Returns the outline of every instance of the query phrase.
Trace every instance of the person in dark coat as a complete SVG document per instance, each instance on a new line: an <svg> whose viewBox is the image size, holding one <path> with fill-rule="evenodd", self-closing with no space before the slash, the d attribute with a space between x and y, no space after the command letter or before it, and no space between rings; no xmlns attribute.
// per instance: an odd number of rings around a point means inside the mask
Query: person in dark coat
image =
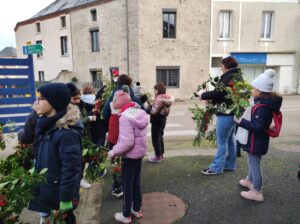
<svg viewBox="0 0 300 224"><path fill-rule="evenodd" d="M70 103L71 95L66 85L62 83L51 83L43 86L38 89L38 96L35 102L36 113L42 117L37 120L35 134L38 138L38 152L35 165L35 171L38 172L46 168L46 183L41 183L34 189L33 194L34 198L31 201L28 208L34 211L40 212L41 219L40 223L48 223L51 210L59 210L66 213L65 223L70 224L76 224L76 219L72 211L77 205L79 201L79 186L81 175L82 158L81 151L81 139L83 128L80 124L80 113L78 108Z"/></svg>
<svg viewBox="0 0 300 224"><path fill-rule="evenodd" d="M18 142L24 145L31 145L31 147L34 158L36 158L37 154L37 143L35 140L35 129L37 121L39 117L34 108L33 109L29 115L28 116L25 122L24 128L18 132Z"/></svg>
<svg viewBox="0 0 300 224"><path fill-rule="evenodd" d="M217 153L209 167L203 170L202 173L206 175L211 175L222 174L224 170L230 170L232 171L236 169L236 149L235 130L234 113L227 114L221 113L217 113L216 133L217 137L217 147L218 145ZM238 63L235 58L231 57L222 58L221 65L221 69L223 73L219 81L225 86L229 87L231 82L236 74L240 74L240 69L237 67ZM212 104L216 104L216 105L224 103L228 106L232 105L232 100L224 98L228 93L224 90L215 90L209 91L203 93L199 95L200 100L211 100Z"/></svg>
<svg viewBox="0 0 300 224"><path fill-rule="evenodd" d="M261 202L264 200L262 192L262 179L261 162L262 156L268 152L270 137L266 131L269 129L272 122L272 112L278 112L282 104L282 97L281 97L273 91L275 71L271 69L269 69L252 81L252 85L253 89L252 94L254 98L254 104L251 110L251 121L244 118L237 119L235 118L236 123L241 127L249 131L246 144L242 144L241 146L248 154L248 176L244 179L239 180L240 185L249 189L249 191L242 191L241 196L246 199ZM253 109L257 104L262 104L265 106L261 106L254 110Z"/></svg>
<svg viewBox="0 0 300 224"><path fill-rule="evenodd" d="M124 85L128 85L129 86L130 96L133 102L139 103L138 104L142 107L140 108L145 109L143 105L140 100L136 97L135 96L133 91L131 87L132 80L128 75L124 74L123 74L119 76L117 80L117 86L113 91L111 95L107 101L106 102L103 109L103 116L104 120L108 122L111 114L111 103L113 99L115 92L119 90L122 90L122 86Z"/></svg>

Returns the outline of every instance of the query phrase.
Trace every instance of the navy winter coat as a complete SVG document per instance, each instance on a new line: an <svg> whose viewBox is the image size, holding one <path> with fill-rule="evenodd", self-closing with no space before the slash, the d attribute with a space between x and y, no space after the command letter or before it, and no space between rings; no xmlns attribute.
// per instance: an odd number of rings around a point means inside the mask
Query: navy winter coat
<svg viewBox="0 0 300 224"><path fill-rule="evenodd" d="M279 111L282 103L282 97L278 97L274 99L269 99L255 98L254 103L257 104L266 104L267 106L259 106L251 116L251 121L246 121L248 120L242 119L238 125L248 130L249 132L247 145L240 145L244 150L252 154L257 155L264 155L268 152L270 136L266 132L269 128L272 121L273 116L272 115L272 111Z"/></svg>
<svg viewBox="0 0 300 224"><path fill-rule="evenodd" d="M213 91L209 91L202 93L201 98L201 99L206 100L212 100L212 104L219 104L224 103L228 106L230 106L232 104L232 100L228 99L227 99L224 97L228 94L225 90L221 91L217 90L211 90ZM222 74L220 79L219 82L224 84L224 86L229 87L229 82L233 79L234 75L240 73L240 68L233 68ZM218 113L216 114L219 115L228 115L228 114ZM230 115L234 115L232 114L230 114Z"/></svg>
<svg viewBox="0 0 300 224"><path fill-rule="evenodd" d="M118 85L113 91L111 95L106 102L104 106L102 111L104 120L108 123L111 113L110 103L112 102L115 92L119 90L122 90L123 85ZM130 96L133 102L134 102L138 103L141 107L141 109L145 110L144 106L143 105L139 99L135 96L133 91L131 87L129 87L130 92Z"/></svg>
<svg viewBox="0 0 300 224"><path fill-rule="evenodd" d="M73 105L69 105L67 113L54 124L44 134L39 136L38 149L38 154L35 165L35 170L38 172L45 168L47 168L46 176L47 182L38 185L34 190L34 197L29 205L29 209L38 212L49 212L52 210L58 210L60 201L66 202L75 200L79 202L79 187L81 176L82 157L81 154L81 140L83 129L83 127L80 123L80 113L78 108Z"/></svg>

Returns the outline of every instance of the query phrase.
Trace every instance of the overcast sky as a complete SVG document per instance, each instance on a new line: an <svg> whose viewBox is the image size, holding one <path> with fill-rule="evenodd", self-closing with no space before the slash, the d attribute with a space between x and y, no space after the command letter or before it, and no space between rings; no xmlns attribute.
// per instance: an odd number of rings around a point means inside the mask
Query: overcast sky
<svg viewBox="0 0 300 224"><path fill-rule="evenodd" d="M50 4L56 0L1 0L0 7L0 51L5 47L10 46L16 47L15 39L15 35L14 28L17 22L29 19L31 17Z"/></svg>

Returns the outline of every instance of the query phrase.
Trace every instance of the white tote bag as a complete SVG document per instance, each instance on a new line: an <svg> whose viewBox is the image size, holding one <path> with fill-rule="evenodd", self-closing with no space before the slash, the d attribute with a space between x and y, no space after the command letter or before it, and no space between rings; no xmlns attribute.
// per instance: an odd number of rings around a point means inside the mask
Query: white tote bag
<svg viewBox="0 0 300 224"><path fill-rule="evenodd" d="M236 134L236 140L241 144L246 145L248 141L248 139L249 131L241 127L238 127ZM251 114L252 106L248 107L247 107L242 117L244 119L250 121L251 119Z"/></svg>

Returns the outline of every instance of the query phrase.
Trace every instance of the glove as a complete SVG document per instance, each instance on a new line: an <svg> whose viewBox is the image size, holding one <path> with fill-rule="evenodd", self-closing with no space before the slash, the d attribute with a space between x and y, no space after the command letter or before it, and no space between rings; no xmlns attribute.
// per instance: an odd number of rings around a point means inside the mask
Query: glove
<svg viewBox="0 0 300 224"><path fill-rule="evenodd" d="M243 117L237 118L235 115L234 117L234 121L238 124L241 122L242 118Z"/></svg>
<svg viewBox="0 0 300 224"><path fill-rule="evenodd" d="M111 151L108 152L108 158L110 158L110 159L114 157L114 153L112 149Z"/></svg>
<svg viewBox="0 0 300 224"><path fill-rule="evenodd" d="M59 205L60 207L60 211L64 211L63 212L73 209L73 205L71 201L65 202L61 201Z"/></svg>
<svg viewBox="0 0 300 224"><path fill-rule="evenodd" d="M91 121L96 121L96 116L94 115L92 116L88 116L90 122Z"/></svg>

